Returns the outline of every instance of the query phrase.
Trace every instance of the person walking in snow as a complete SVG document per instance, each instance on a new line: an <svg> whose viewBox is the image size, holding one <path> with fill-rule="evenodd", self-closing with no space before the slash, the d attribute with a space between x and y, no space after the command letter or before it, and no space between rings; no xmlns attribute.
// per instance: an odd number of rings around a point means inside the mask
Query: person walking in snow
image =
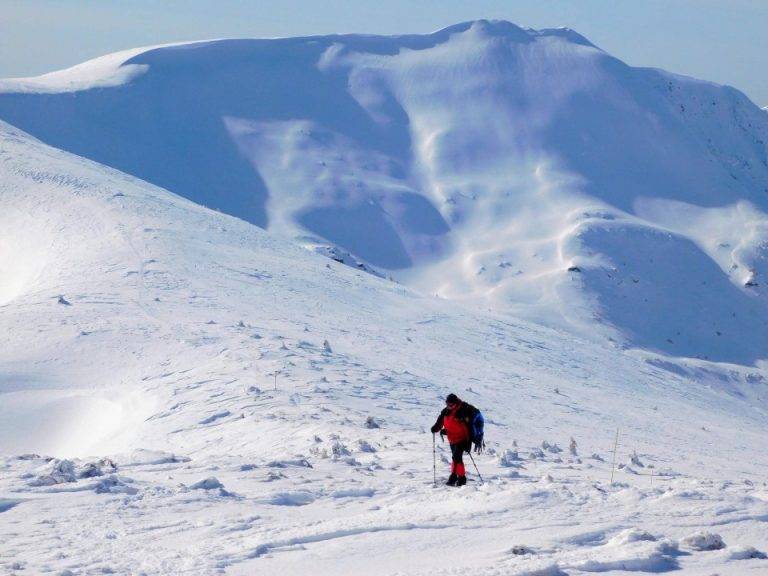
<svg viewBox="0 0 768 576"><path fill-rule="evenodd" d="M450 486L462 486L466 484L466 473L463 461L463 452L470 452L474 442L476 452L481 453L483 445L483 417L479 410L473 406L459 399L455 394L451 393L446 397L446 406L440 413L435 424L430 428L433 434L447 435L452 455L451 473L446 484Z"/></svg>

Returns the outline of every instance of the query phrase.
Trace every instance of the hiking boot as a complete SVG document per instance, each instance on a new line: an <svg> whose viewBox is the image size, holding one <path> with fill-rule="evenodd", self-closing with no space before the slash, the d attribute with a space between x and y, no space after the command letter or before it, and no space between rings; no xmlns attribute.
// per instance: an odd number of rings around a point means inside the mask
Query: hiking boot
<svg viewBox="0 0 768 576"><path fill-rule="evenodd" d="M466 485L467 481L466 476L459 476L457 480L455 485L458 486L462 486Z"/></svg>
<svg viewBox="0 0 768 576"><path fill-rule="evenodd" d="M456 486L458 478L456 474L455 473L451 473L446 483L446 485L451 486Z"/></svg>

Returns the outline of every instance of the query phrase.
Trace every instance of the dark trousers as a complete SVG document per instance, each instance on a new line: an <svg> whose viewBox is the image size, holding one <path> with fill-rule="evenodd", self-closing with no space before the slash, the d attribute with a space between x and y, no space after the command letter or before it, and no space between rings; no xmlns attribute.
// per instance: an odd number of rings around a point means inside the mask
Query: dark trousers
<svg viewBox="0 0 768 576"><path fill-rule="evenodd" d="M472 444L468 441L450 444L452 459L451 472L456 474L457 476L462 477L466 475L465 467L463 461L463 453L469 450Z"/></svg>

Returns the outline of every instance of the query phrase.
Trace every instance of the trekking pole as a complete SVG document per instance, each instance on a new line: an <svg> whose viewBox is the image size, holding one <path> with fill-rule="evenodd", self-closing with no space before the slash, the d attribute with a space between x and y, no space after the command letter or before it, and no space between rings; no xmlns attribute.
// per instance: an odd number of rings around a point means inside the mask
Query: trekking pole
<svg viewBox="0 0 768 576"><path fill-rule="evenodd" d="M437 484L436 479L436 450L435 435L433 432L433 485L435 488Z"/></svg>
<svg viewBox="0 0 768 576"><path fill-rule="evenodd" d="M481 484L485 482L484 481L475 462L470 449L469 456L476 470L478 476L480 480Z"/></svg>

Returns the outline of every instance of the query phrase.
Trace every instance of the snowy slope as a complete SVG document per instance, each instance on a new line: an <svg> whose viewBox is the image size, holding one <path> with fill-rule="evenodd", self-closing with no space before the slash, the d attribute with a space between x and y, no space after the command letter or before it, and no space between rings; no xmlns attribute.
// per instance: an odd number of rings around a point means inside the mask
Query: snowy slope
<svg viewBox="0 0 768 576"><path fill-rule="evenodd" d="M765 290L768 194L768 117L737 90L660 71L628 67L568 29L525 30L507 22L476 21L457 25L432 34L388 37L349 35L269 40L225 40L139 50L110 56L44 77L0 82L0 117L51 144L130 173L194 201L306 243L337 248L423 292L470 301L578 332L680 356L751 365L765 358L768 339L768 297Z"/></svg>
<svg viewBox="0 0 768 576"><path fill-rule="evenodd" d="M240 574L367 574L579 574L684 568L686 573L759 574L766 569L758 550L768 550L766 470L762 452L768 433L764 408L765 374L758 369L670 359L580 337L497 313L476 311L340 265L235 218L209 210L132 177L46 146L7 124L0 124L0 542L0 565L7 573ZM431 436L428 431L446 393L452 390L484 408L490 454L475 457L485 479L456 492L432 487ZM687 538L702 530L721 534L727 546L717 551L696 550L719 545L717 539ZM615 483L609 483L616 428L620 430ZM444 478L447 449L438 445L438 479ZM566 448L572 436L577 442L575 457Z"/></svg>

